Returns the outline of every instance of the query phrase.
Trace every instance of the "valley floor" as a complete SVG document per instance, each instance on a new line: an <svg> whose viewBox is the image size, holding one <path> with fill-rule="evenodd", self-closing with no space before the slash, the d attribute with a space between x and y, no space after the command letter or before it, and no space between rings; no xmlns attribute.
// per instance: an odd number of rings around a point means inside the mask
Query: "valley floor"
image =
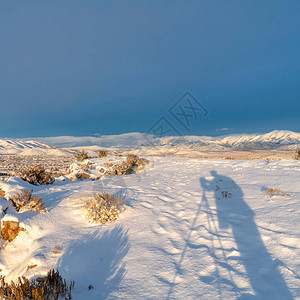
<svg viewBox="0 0 300 300"><path fill-rule="evenodd" d="M49 212L44 214L30 212L16 215L26 228L15 240L5 246L0 253L1 275L6 275L9 280L22 275L29 277L45 275L50 268L57 268L68 281L75 280L73 299L259 299L300 299L300 161L229 160L165 157L148 157L150 163L143 173L113 177L92 181L57 181L51 186L33 186L13 176L7 182L0 182L0 188L7 191L33 188L34 192L43 198ZM82 207L83 201L92 193L104 190L121 194L127 199L127 209L118 220L104 225L94 225L89 223ZM283 192L271 197L265 194L271 188L278 188ZM55 245L60 247L59 253L54 253ZM4 209L6 200L2 198L1 204ZM15 214L10 206L7 213ZM33 264L38 266L28 270ZM94 288L88 289L89 284Z"/></svg>

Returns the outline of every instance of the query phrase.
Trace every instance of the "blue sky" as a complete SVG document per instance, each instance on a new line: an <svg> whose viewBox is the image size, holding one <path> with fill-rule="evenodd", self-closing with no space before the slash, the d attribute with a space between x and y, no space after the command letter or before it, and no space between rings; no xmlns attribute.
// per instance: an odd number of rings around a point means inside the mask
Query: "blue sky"
<svg viewBox="0 0 300 300"><path fill-rule="evenodd" d="M300 131L299 113L300 109L300 33L300 1L253 0L235 1L94 1L59 0L43 1L1 1L0 6L0 81L1 117L0 137L29 137L67 135L116 134L135 131L145 132L163 115L183 134L216 135L227 133L265 132L280 129ZM208 115L193 121L188 132L169 114L168 109L188 90L208 111ZM231 129L222 132L221 128Z"/></svg>

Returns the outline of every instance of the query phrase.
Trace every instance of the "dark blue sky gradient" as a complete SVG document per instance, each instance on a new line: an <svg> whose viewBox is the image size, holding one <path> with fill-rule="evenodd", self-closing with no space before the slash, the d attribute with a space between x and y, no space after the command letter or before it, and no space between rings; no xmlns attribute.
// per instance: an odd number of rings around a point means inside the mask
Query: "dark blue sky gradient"
<svg viewBox="0 0 300 300"><path fill-rule="evenodd" d="M0 81L1 117L0 137L23 137L67 135L116 134L135 131L144 132L161 116L168 116L168 110L184 92L189 91L210 111L205 119L193 123L192 131L183 134L218 135L226 132L215 129L230 128L226 133L257 132L265 132L277 129L300 131L300 81L300 1L253 0L219 1L91 1L62 0L41 1L1 1L0 6Z"/></svg>

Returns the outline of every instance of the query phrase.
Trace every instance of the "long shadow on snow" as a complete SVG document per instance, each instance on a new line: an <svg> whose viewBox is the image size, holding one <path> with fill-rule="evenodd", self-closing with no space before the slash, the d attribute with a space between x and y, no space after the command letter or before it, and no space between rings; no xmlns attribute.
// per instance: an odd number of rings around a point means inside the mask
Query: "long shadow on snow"
<svg viewBox="0 0 300 300"><path fill-rule="evenodd" d="M239 299L293 299L293 298L283 278L272 259L265 246L262 240L259 232L254 220L254 213L244 200L242 190L231 178L217 174L216 170L210 172L214 179L208 180L202 177L200 180L201 185L204 190L203 195L202 203L206 208L207 213L210 214L209 206L206 198L205 191L215 191L215 198L218 224L220 229L226 229L231 228L233 236L239 252L241 261L245 267L247 275L255 295L245 294L240 295ZM230 191L232 195L228 195L228 197L224 197L224 190L219 187L229 182L231 186ZM208 218L209 222L213 223L213 215L211 214ZM217 231L217 227L213 224L210 225L214 227L213 229ZM224 254L223 257L227 265L227 260ZM222 299L222 293L220 290L219 293ZM225 186L225 192L230 192L227 190ZM222 246L219 238L220 247Z"/></svg>
<svg viewBox="0 0 300 300"><path fill-rule="evenodd" d="M89 235L84 239L79 240L72 244L64 255L59 263L59 269L67 279L75 281L75 289L74 293L81 299L106 299L115 289L116 291L126 272L126 265L122 261L130 248L128 240L127 230L124 230L122 226L116 226L112 229L103 227L99 227L99 232ZM89 285L93 286L93 289L88 290Z"/></svg>

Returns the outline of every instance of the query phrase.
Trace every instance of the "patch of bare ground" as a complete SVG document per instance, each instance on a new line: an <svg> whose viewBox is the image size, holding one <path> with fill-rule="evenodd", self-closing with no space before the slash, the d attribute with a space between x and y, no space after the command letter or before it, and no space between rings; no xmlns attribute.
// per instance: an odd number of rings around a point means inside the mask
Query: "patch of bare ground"
<svg viewBox="0 0 300 300"><path fill-rule="evenodd" d="M74 157L72 155L68 156L61 156L39 155L32 155L24 156L13 154L0 154L0 175L8 175L13 176L21 173L31 167L37 165L43 165L46 172L55 176L65 175L67 171L70 164L74 161Z"/></svg>

